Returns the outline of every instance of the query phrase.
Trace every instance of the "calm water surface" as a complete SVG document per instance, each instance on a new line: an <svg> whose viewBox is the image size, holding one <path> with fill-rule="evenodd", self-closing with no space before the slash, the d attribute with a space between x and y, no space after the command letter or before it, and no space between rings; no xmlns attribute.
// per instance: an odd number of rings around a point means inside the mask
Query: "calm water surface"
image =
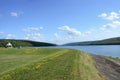
<svg viewBox="0 0 120 80"><path fill-rule="evenodd" d="M116 57L120 57L120 45L96 45L92 46L57 46L53 48L70 48L75 49L82 50L86 52L96 54L103 55Z"/></svg>

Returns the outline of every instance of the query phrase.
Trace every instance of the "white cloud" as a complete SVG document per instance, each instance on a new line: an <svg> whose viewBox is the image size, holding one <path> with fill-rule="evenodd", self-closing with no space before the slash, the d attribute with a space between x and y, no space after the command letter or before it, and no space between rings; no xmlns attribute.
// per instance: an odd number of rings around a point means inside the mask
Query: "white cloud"
<svg viewBox="0 0 120 80"><path fill-rule="evenodd" d="M0 36L2 34L4 34L4 32L0 32Z"/></svg>
<svg viewBox="0 0 120 80"><path fill-rule="evenodd" d="M17 17L25 13L22 11L18 11L20 12L10 12L10 15L14 17Z"/></svg>
<svg viewBox="0 0 120 80"><path fill-rule="evenodd" d="M14 17L18 17L18 13L16 12L10 12L10 15Z"/></svg>
<svg viewBox="0 0 120 80"><path fill-rule="evenodd" d="M114 12L110 12L109 14L105 13L103 13L100 15L98 16L101 17L104 19L108 20L112 20L119 19L120 18L119 14L120 16L120 13Z"/></svg>
<svg viewBox="0 0 120 80"><path fill-rule="evenodd" d="M84 35L88 35L92 33L91 31L87 31L84 33Z"/></svg>
<svg viewBox="0 0 120 80"><path fill-rule="evenodd" d="M15 39L16 37L16 36L12 34L8 34L5 39Z"/></svg>
<svg viewBox="0 0 120 80"><path fill-rule="evenodd" d="M63 27L58 27L58 29L63 31L67 31L68 34L74 36L80 36L81 34L81 32L75 29L68 26L61 26Z"/></svg>
<svg viewBox="0 0 120 80"><path fill-rule="evenodd" d="M37 41L41 41L42 39L42 37L40 33L34 33L30 34L27 34L24 39Z"/></svg>
<svg viewBox="0 0 120 80"><path fill-rule="evenodd" d="M22 30L26 32L36 31L43 30L43 27L29 27L25 29Z"/></svg>
<svg viewBox="0 0 120 80"><path fill-rule="evenodd" d="M64 31L68 34L66 35L67 34L63 35L62 36L61 32L55 33L54 35L56 43L57 42L59 42L59 44L62 43L66 43L68 41L75 40L81 37L79 36L82 36L82 33L78 30L74 28L72 28L68 26L61 26L63 27L58 27L58 30L63 31ZM63 32L63 34L64 34L64 33Z"/></svg>
<svg viewBox="0 0 120 80"><path fill-rule="evenodd" d="M120 27L120 21L113 21L113 22L102 26L101 29L104 30L108 29L109 28L116 28Z"/></svg>
<svg viewBox="0 0 120 80"><path fill-rule="evenodd" d="M107 17L107 14L105 13L102 13L102 14L98 16L104 18Z"/></svg>
<svg viewBox="0 0 120 80"><path fill-rule="evenodd" d="M63 40L59 34L58 33L54 33L55 41L60 42Z"/></svg>
<svg viewBox="0 0 120 80"><path fill-rule="evenodd" d="M54 36L55 37L54 42L58 43L58 44L62 43L66 43L68 41L73 39L73 36L69 35L65 37L64 35L64 37L59 34L61 33L57 34L59 33L55 33Z"/></svg>
<svg viewBox="0 0 120 80"><path fill-rule="evenodd" d="M54 35L56 39L59 39L61 37L57 34L59 33L55 33Z"/></svg>

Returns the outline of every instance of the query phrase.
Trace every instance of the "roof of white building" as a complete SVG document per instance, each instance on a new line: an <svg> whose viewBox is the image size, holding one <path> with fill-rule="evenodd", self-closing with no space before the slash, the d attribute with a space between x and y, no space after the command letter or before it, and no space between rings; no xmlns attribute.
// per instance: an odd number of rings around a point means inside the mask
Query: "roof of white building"
<svg viewBox="0 0 120 80"><path fill-rule="evenodd" d="M11 46L13 45L9 42L6 46Z"/></svg>

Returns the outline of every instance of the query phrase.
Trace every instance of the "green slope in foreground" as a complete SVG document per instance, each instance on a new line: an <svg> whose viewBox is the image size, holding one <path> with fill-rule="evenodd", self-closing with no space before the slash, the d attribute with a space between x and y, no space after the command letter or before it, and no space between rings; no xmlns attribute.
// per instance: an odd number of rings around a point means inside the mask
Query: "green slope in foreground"
<svg viewBox="0 0 120 80"><path fill-rule="evenodd" d="M90 55L84 52L76 50L70 49L57 49L39 48L33 48L15 49L9 49L1 48L0 51L0 80L106 80L99 72L96 67Z"/></svg>

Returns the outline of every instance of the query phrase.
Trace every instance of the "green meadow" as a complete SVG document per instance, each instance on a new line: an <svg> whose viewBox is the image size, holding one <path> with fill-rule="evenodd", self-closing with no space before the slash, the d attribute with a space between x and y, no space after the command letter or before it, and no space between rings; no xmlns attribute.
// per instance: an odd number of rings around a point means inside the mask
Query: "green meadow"
<svg viewBox="0 0 120 80"><path fill-rule="evenodd" d="M0 80L106 80L100 73L94 63L94 62L91 57L90 54L88 54L82 51L71 49L47 48L24 48L20 49L14 48L0 48Z"/></svg>

